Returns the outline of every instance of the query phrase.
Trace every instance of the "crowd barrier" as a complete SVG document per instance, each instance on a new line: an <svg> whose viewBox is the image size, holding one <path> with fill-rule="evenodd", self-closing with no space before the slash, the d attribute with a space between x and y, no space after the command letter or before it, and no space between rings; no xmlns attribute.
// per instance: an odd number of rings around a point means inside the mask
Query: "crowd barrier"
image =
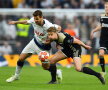
<svg viewBox="0 0 108 90"><path fill-rule="evenodd" d="M99 59L97 54L96 54L92 56L90 55L82 55L81 57L81 61L82 65L89 65L98 66L99 64ZM0 56L0 63L4 61L7 61L7 65L11 67L15 67L17 65L17 61L19 57L19 55L3 55L2 58ZM38 55L32 55L31 57L27 58L26 63L29 64L29 65L34 67L38 65L41 65L41 61L39 60ZM63 60L58 62L57 64L61 66L67 66L68 64L68 63L67 59L65 59ZM105 60L105 64L108 64L108 55L106 55L104 56ZM73 63L73 59L71 59L72 65ZM4 59L4 60L1 59L5 58Z"/></svg>

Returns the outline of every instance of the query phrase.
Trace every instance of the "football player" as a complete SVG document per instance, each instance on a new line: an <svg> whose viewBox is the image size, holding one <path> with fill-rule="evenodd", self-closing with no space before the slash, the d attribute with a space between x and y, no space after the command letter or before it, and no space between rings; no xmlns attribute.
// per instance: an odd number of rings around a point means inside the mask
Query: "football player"
<svg viewBox="0 0 108 90"><path fill-rule="evenodd" d="M51 45L50 44L44 43L47 38L47 32L48 28L52 27L52 26L56 27L56 28L59 32L61 29L61 27L59 25L53 24L47 20L45 19L43 19L43 15L42 11L38 10L37 10L33 13L33 17L29 20L17 21L10 21L9 24L19 24L17 23L24 24L32 24L34 29L34 37L23 50L20 55L19 60L17 62L16 70L15 75L7 79L6 82L12 82L19 79L19 76L22 68L24 64L25 59L29 57L30 56L35 53L39 54L42 51L46 51L44 50L49 51L51 47ZM62 81L62 75L61 70L56 70L56 66L54 63L53 66L52 64L48 70L51 72L52 80L47 84L55 84L57 83L56 78L56 73L57 75L60 81L61 79ZM42 65L44 65L43 63Z"/></svg>
<svg viewBox="0 0 108 90"><path fill-rule="evenodd" d="M55 27L51 27L47 30L48 34L48 38L50 39L49 43L53 41L54 41L58 44L64 48L55 53L53 57L50 58L47 62L49 61L49 65L55 64L57 62L61 60L65 59L69 57L73 58L74 63L75 67L75 68L78 72L82 72L87 74L96 76L101 82L103 84L105 84L105 81L102 75L99 73L93 70L88 67L82 67L81 62L81 46L88 50L92 48L91 47L87 45L84 44L84 43L77 39L73 37L66 33L57 33L57 29ZM45 69L48 69L46 66Z"/></svg>
<svg viewBox="0 0 108 90"><path fill-rule="evenodd" d="M91 31L91 39L93 39L93 33L101 30L100 43L99 41L100 46L99 53L100 63L101 69L102 67L102 72L100 72L104 75L103 76L106 74L105 69L105 64L104 55L105 53L108 49L108 1L104 3L106 4L104 5L105 7L105 14L102 14L100 18L100 25L98 27Z"/></svg>

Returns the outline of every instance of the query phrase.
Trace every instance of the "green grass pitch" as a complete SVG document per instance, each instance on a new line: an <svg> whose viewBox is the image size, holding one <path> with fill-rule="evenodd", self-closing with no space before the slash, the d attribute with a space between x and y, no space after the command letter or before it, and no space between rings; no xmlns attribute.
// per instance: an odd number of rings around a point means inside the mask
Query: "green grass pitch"
<svg viewBox="0 0 108 90"><path fill-rule="evenodd" d="M68 69L65 67L57 67L62 69L63 77L63 79L62 84L55 84L51 85L45 84L51 79L50 74L49 72L44 70L40 67L35 67L25 66L22 70L20 77L20 80L15 81L11 83L6 83L6 81L5 80L11 76L13 73L14 75L15 67L1 67L0 70L0 90L108 90L108 73L105 76L106 81L106 85L102 85L100 81L95 77L90 75L84 74L80 72L75 71L74 67L73 67L69 69ZM101 70L100 67L90 67L93 69L97 71L100 71ZM108 68L106 65L106 71L108 72Z"/></svg>

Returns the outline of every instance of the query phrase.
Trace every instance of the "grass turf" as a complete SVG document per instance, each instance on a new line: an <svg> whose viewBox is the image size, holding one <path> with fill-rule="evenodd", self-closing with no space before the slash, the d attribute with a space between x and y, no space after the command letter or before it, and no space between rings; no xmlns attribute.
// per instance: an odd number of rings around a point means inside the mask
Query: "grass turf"
<svg viewBox="0 0 108 90"><path fill-rule="evenodd" d="M42 68L40 67L35 67L25 66L22 70L20 80L12 82L13 83L6 83L6 79L10 77L13 73L14 75L15 68L11 67L1 67L0 70L0 90L108 90L108 82L107 84L108 78L108 74L105 75L106 83L106 85L102 85L100 81L95 77L90 75L84 74L80 72L75 71L75 69L73 67L69 69L68 69L64 67L58 67L62 69L63 76L63 80L62 84L55 84L51 85L45 84L51 79L50 74L48 71L42 70ZM90 67L93 69L97 71L100 71L100 67ZM107 73L108 71L108 67L106 67Z"/></svg>

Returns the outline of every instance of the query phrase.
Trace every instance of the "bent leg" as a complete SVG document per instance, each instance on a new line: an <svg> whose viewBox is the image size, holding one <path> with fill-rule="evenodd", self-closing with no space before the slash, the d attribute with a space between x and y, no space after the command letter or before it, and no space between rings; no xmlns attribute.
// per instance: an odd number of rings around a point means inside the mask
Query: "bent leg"
<svg viewBox="0 0 108 90"><path fill-rule="evenodd" d="M74 62L75 68L77 71L81 72L82 68L81 62L81 58L79 57L75 57L73 58Z"/></svg>
<svg viewBox="0 0 108 90"><path fill-rule="evenodd" d="M101 69L102 67L102 72L105 72L105 66L104 53L105 53L104 49L100 49L99 52L100 63Z"/></svg>
<svg viewBox="0 0 108 90"><path fill-rule="evenodd" d="M54 56L49 59L49 64L46 64L46 65L42 64L43 67L44 69L46 68L49 71L51 72L52 80L48 83L51 84L52 82L55 83L56 80L56 75L57 73L56 72L57 72L56 65L55 63L60 60L66 58L66 56L61 51L58 51L56 54L54 54ZM46 68L48 66L49 68ZM45 67L45 66L47 66ZM49 66L48 65L49 65Z"/></svg>
<svg viewBox="0 0 108 90"><path fill-rule="evenodd" d="M19 76L22 68L24 64L24 60L32 54L24 54L22 53L19 58L18 62L17 63L15 75L7 79L6 82L9 82L7 83L12 82L19 79Z"/></svg>
<svg viewBox="0 0 108 90"><path fill-rule="evenodd" d="M21 53L19 57L19 61L18 59L16 69L15 75L19 77L19 75L24 64L25 59L33 54L29 53Z"/></svg>
<svg viewBox="0 0 108 90"><path fill-rule="evenodd" d="M61 50L57 52L56 52L53 57L50 58L49 61L50 64L54 64L59 61L65 59L66 57L62 51Z"/></svg>
<svg viewBox="0 0 108 90"><path fill-rule="evenodd" d="M81 58L79 57L74 57L73 60L74 60L75 68L77 71L85 73L91 75L93 75L99 78L100 77L100 73L97 72L93 70L88 67L82 67L81 62Z"/></svg>
<svg viewBox="0 0 108 90"><path fill-rule="evenodd" d="M52 57L48 59L49 61L49 63L44 63L46 64L42 63L42 65L43 69L48 70L51 64L54 64L59 61L66 58L66 56L61 52L63 51L59 51L55 53Z"/></svg>

